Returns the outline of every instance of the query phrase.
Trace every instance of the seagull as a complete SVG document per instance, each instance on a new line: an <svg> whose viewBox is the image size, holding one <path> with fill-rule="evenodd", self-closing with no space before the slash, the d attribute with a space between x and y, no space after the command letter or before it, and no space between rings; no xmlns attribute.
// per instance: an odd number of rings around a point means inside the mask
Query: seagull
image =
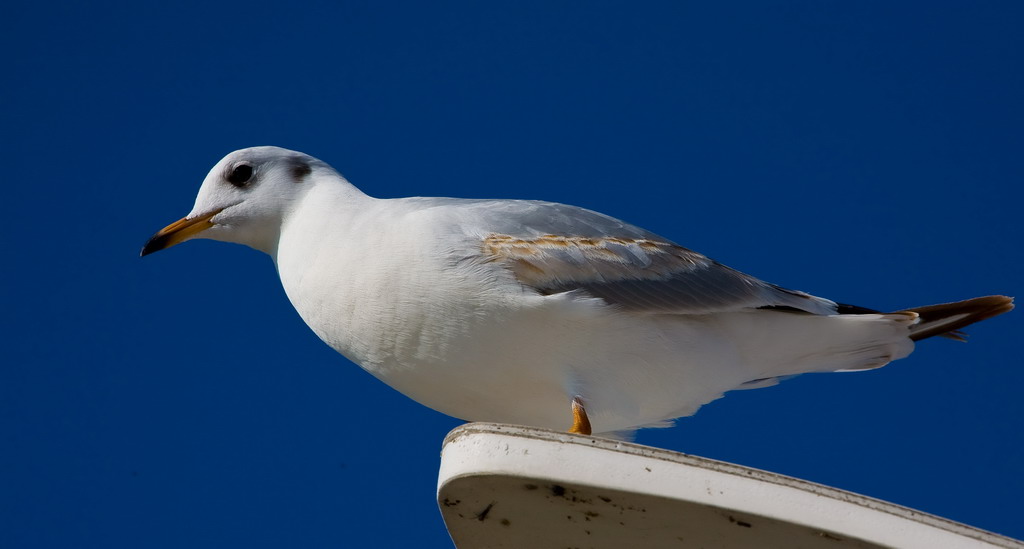
<svg viewBox="0 0 1024 549"><path fill-rule="evenodd" d="M142 257L196 237L242 244L268 254L274 260L285 293L303 320L325 343L385 383L423 405L463 420L510 423L586 434L622 435L644 427L668 426L729 391L765 387L802 373L870 370L911 354L916 341L935 336L963 340L962 327L1012 310L1013 298L995 295L886 313L833 301L759 280L639 227L587 209L544 201L429 198L377 199L363 193L325 162L300 152L266 146L233 151L214 166L201 185L192 212L153 235L141 250Z"/></svg>

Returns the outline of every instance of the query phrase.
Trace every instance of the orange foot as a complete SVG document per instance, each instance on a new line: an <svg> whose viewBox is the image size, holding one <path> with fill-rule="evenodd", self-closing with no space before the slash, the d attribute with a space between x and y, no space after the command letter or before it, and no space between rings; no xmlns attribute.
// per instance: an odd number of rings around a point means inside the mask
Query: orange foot
<svg viewBox="0 0 1024 549"><path fill-rule="evenodd" d="M592 435L591 425L588 417L581 397L575 396L572 401L571 405L573 417L573 424L568 432L571 433L586 435Z"/></svg>

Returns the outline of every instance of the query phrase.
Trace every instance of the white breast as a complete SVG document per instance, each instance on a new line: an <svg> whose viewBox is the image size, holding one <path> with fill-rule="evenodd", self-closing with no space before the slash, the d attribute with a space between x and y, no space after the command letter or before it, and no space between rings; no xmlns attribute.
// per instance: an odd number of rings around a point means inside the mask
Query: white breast
<svg viewBox="0 0 1024 549"><path fill-rule="evenodd" d="M276 259L284 290L301 317L322 340L378 378L421 403L456 417L510 421L507 403L498 402L518 378L530 386L525 393L549 393L562 409L565 405L560 372L549 362L529 359L536 344L537 314L530 311L545 300L538 296L529 296L496 266L474 265L465 260L473 245L469 238L461 243L424 213L397 208L392 200L387 208L376 208L377 200L339 216L337 207L329 207L329 196L309 197L284 227ZM525 363L517 375L507 372ZM311 240L312 234L325 236Z"/></svg>

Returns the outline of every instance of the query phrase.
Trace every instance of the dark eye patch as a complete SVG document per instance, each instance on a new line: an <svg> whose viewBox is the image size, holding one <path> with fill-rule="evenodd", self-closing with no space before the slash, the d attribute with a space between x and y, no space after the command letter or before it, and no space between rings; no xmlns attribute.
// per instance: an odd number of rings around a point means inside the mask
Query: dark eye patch
<svg viewBox="0 0 1024 549"><path fill-rule="evenodd" d="M228 182L238 187L244 187L251 179L254 171L252 165L245 163L240 163L233 168L227 177Z"/></svg>
<svg viewBox="0 0 1024 549"><path fill-rule="evenodd" d="M310 174L312 170L310 166L304 162L298 161L292 165L291 169L293 178L296 182L301 182L304 177Z"/></svg>

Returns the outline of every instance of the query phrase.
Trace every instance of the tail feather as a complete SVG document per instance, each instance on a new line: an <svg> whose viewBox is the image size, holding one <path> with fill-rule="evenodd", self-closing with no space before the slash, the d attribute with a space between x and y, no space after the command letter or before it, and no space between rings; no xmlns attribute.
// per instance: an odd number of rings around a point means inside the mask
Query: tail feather
<svg viewBox="0 0 1024 549"><path fill-rule="evenodd" d="M916 341L935 336L940 336L960 341L966 341L966 334L959 330L969 325L1007 312L1014 308L1012 297L996 295L975 298L957 302L932 305L908 309L899 312L913 312L919 315L919 322L911 327L911 339Z"/></svg>

